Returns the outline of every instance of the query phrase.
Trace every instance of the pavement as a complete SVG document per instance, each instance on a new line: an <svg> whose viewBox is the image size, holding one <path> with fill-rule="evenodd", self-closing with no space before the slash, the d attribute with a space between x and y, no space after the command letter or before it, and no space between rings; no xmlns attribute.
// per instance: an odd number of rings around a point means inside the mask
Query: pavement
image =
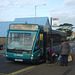
<svg viewBox="0 0 75 75"><path fill-rule="evenodd" d="M34 68L23 72L16 75L75 75L75 60L72 61L74 62L69 62L68 66L60 66L60 64L47 64L45 63L38 66Z"/></svg>
<svg viewBox="0 0 75 75"><path fill-rule="evenodd" d="M60 64L55 63L57 64L51 64L47 63L49 64L44 63L40 64L37 66L33 68L27 70L18 74L15 75L75 75L75 52L71 52L71 55L73 55L73 61L71 62L69 62L68 66L60 66ZM5 52L5 50L0 50L0 54L4 54Z"/></svg>
<svg viewBox="0 0 75 75"><path fill-rule="evenodd" d="M75 51L74 50L70 53L73 57L73 61L69 62L68 65L69 66L60 66L60 63L50 64L48 63L47 65L46 63L40 64L40 65L35 67L35 68L28 70L25 71L21 73L17 74L18 75L75 75Z"/></svg>
<svg viewBox="0 0 75 75"><path fill-rule="evenodd" d="M48 64L44 63L37 66L29 70L27 70L18 74L15 75L75 75L75 52L73 52L69 53L73 56L73 61L69 62L68 65L69 66L60 66L59 62L57 65L57 63L55 64Z"/></svg>

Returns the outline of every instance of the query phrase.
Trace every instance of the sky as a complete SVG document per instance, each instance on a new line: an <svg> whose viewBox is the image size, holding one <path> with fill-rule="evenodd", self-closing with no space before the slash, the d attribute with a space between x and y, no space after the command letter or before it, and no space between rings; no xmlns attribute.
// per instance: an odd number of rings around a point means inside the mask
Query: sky
<svg viewBox="0 0 75 75"><path fill-rule="evenodd" d="M0 21L12 21L16 18L22 18L31 17L35 17L35 6L37 6L36 9L36 17L47 17L52 18L50 17L55 18L59 18L59 24L68 23L73 24L75 27L75 0L0 0ZM44 5L45 4L47 5Z"/></svg>

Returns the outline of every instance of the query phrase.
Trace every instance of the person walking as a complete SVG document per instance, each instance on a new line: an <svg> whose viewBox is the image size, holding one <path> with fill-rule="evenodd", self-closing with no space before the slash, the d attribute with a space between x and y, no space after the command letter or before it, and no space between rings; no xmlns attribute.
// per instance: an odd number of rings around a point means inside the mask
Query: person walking
<svg viewBox="0 0 75 75"><path fill-rule="evenodd" d="M61 61L61 66L65 66L63 65L67 66L68 64L68 56L70 52L70 46L68 42L66 41L68 40L66 40L62 42L60 48Z"/></svg>

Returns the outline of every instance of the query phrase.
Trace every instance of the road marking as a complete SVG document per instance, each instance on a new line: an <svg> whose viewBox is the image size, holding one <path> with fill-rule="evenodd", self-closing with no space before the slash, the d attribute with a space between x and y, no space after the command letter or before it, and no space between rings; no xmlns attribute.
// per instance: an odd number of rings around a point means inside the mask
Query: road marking
<svg viewBox="0 0 75 75"><path fill-rule="evenodd" d="M15 75L27 70L31 69L37 66L31 66L26 68L16 71L17 72L13 72L9 74L6 75Z"/></svg>

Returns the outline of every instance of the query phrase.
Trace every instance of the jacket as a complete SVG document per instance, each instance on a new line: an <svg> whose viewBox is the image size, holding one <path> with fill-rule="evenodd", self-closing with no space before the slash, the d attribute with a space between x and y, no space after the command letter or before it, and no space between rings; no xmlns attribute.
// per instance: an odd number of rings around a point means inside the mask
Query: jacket
<svg viewBox="0 0 75 75"><path fill-rule="evenodd" d="M62 44L61 42L60 50L60 54L63 55L69 55L70 51L70 46L68 42L63 42Z"/></svg>

